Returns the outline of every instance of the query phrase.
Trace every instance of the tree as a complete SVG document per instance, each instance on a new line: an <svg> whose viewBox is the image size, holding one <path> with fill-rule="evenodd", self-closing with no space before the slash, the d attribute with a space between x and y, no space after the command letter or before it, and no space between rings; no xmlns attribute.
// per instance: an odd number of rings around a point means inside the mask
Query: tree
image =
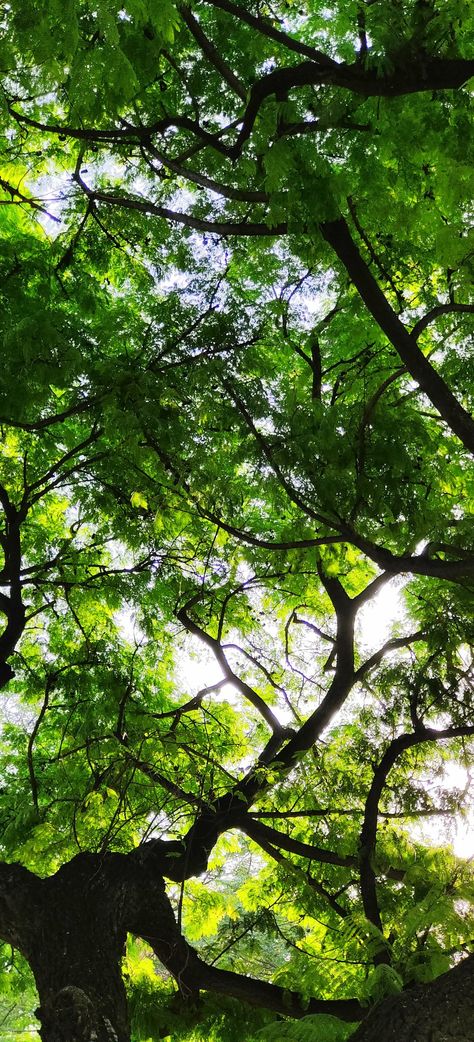
<svg viewBox="0 0 474 1042"><path fill-rule="evenodd" d="M42 1042L128 1041L147 1037L279 1039L472 1039L473 869L451 851L444 824L436 847L419 823L451 821L467 807L468 785L449 786L448 766L472 767L472 465L472 247L468 238L473 130L469 112L473 18L463 1L272 4L206 0L187 5L149 0L16 3L4 9L1 201L3 364L0 406L2 545L0 680L6 694L2 740L0 935L5 943L3 986L15 995L17 972L34 974ZM384 589L398 600L385 636L373 624Z"/></svg>

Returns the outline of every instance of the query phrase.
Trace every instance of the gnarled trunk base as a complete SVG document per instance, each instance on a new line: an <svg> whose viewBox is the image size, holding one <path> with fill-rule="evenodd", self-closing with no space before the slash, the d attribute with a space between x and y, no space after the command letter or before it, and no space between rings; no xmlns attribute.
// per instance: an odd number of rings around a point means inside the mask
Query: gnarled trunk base
<svg viewBox="0 0 474 1042"><path fill-rule="evenodd" d="M131 1042L126 995L121 973L121 964L126 936L120 914L120 892L110 885L109 875L97 870L97 864L85 858L77 858L56 875L42 881L40 904L37 908L26 954L36 980L40 1003L36 1013L41 1024L40 1033L42 1042Z"/></svg>

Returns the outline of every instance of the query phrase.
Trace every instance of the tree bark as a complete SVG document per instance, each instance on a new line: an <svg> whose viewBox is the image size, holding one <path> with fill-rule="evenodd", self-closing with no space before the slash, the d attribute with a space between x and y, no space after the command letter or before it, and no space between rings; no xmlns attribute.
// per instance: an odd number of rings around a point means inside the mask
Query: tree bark
<svg viewBox="0 0 474 1042"><path fill-rule="evenodd" d="M37 1011L42 1042L130 1042L130 1027L121 967L127 931L145 939L174 978L184 999L195 999L201 989L226 995L295 1019L313 1013L329 1013L347 1022L361 1020L365 1011L357 999L326 1000L315 997L304 1003L299 994L272 983L207 965L182 936L166 891L161 871L166 844L147 844L130 854L79 854L52 876L42 880L19 865L0 864L0 937L20 950L30 964L36 980L40 1003ZM428 985L418 985L390 998L369 1012L351 1039L356 1042L474 1042L474 955Z"/></svg>
<svg viewBox="0 0 474 1042"><path fill-rule="evenodd" d="M122 896L109 871L110 861L104 864L105 872L96 856L80 855L54 875L41 881L40 899L36 908L34 929L25 953L35 977L40 1003L36 1012L41 1024L40 1035L43 1042L128 1042L130 1034L126 995L121 970L126 934L121 915Z"/></svg>
<svg viewBox="0 0 474 1042"><path fill-rule="evenodd" d="M383 1001L374 1009L351 1037L351 1042L474 1042L474 956L470 956L455 967L429 984L421 984Z"/></svg>

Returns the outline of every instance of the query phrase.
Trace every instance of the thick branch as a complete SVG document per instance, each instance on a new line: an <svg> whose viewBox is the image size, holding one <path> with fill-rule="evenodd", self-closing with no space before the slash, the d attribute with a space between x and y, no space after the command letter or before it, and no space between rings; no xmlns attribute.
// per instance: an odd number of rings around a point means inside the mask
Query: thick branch
<svg viewBox="0 0 474 1042"><path fill-rule="evenodd" d="M327 693L316 710L311 715L275 758L280 766L289 769L304 751L310 749L336 713L345 702L354 684L354 631L355 607L337 579L333 579L323 575L320 571L323 583L335 609L337 622L336 649L336 667L334 676Z"/></svg>
<svg viewBox="0 0 474 1042"><path fill-rule="evenodd" d="M391 742L375 770L371 787L366 801L364 818L360 840L360 871L361 891L365 915L381 931L382 925L376 891L376 876L374 866L379 801L389 773L398 757L409 748L427 742L435 742L452 738L474 735L474 726L463 725L439 730L424 727L418 731L401 735Z"/></svg>
<svg viewBox="0 0 474 1042"><path fill-rule="evenodd" d="M19 125L23 124L34 129L63 138L69 138L93 144L102 142L112 144L118 144L122 141L147 141L157 134L163 134L170 129L175 128L188 131L197 137L205 144L226 155L228 150L220 141L221 133L214 134L202 128L197 121L186 116L168 116L150 125L112 127L105 129L97 129L93 127L80 127L64 126L56 124L45 124L28 116L9 105L9 113Z"/></svg>
<svg viewBox="0 0 474 1042"><path fill-rule="evenodd" d="M218 50L209 38L205 34L201 26L187 5L181 4L179 8L182 17L191 33L206 57L210 62L218 71L231 88L241 99L245 101L247 93L245 86L241 83L233 71L223 59Z"/></svg>
<svg viewBox="0 0 474 1042"><path fill-rule="evenodd" d="M396 555L386 548L374 542L359 535L348 526L344 529L347 542L353 544L384 570L392 575L409 574L415 574L454 581L474 574L474 557L468 557L452 561L429 557L424 553L417 555ZM461 552L454 546L453 551Z"/></svg>
<svg viewBox="0 0 474 1042"><path fill-rule="evenodd" d="M19 864L10 864L0 861L0 938L25 953L28 947L28 939L35 915L35 905L39 898L41 882L34 874Z"/></svg>
<svg viewBox="0 0 474 1042"><path fill-rule="evenodd" d="M311 875L309 869L305 875L307 885L326 901L332 909L339 917L345 919L349 913L323 885ZM282 855L278 849L261 837L257 844L278 864L290 870L294 867L290 861Z"/></svg>
<svg viewBox="0 0 474 1042"><path fill-rule="evenodd" d="M192 991L198 989L207 990L235 998L255 1006L267 1008L284 1016L297 1019L308 1015L325 1013L349 1022L358 1021L363 1017L365 1010L357 999L347 999L333 1000L312 998L308 1000L297 993L271 983L208 965L187 945L186 962L184 967L175 959L165 962L166 952L153 944L153 938L148 935L145 939L151 944L159 958L179 981L180 985Z"/></svg>
<svg viewBox="0 0 474 1042"><path fill-rule="evenodd" d="M416 322L411 331L411 336L417 339L424 330L431 322L435 321L437 317L454 313L461 313L474 314L474 304L462 303L453 302L448 303L435 306L421 318Z"/></svg>
<svg viewBox="0 0 474 1042"><path fill-rule="evenodd" d="M336 865L348 869L352 869L360 864L358 856L340 855L335 852L295 839L271 827L266 826L259 821L255 821L255 817L245 815L239 823L238 827L263 849L269 851L270 847L283 849L314 862ZM404 870L390 867L383 872L386 877L401 883L405 876Z"/></svg>
<svg viewBox="0 0 474 1042"><path fill-rule="evenodd" d="M474 557L468 557L452 561L429 557L425 554L415 555L396 555L384 547L359 535L348 525L341 523L341 534L302 539L280 541L258 537L247 531L230 524L211 512L198 508L200 514L242 542L276 552L335 544L347 543L356 546L363 553L391 575L407 573L425 575L435 578L456 580L474 574ZM299 500L298 506L306 512L304 504ZM330 520L326 519L325 524L330 525ZM333 528L337 528L336 521Z"/></svg>
<svg viewBox="0 0 474 1042"><path fill-rule="evenodd" d="M151 144L147 144L147 151L163 166L192 183L209 191L228 199L235 201L254 203L269 203L269 194L263 191L238 188L225 184L199 172L192 170L171 158ZM156 175L156 168L150 163L151 168Z"/></svg>
<svg viewBox="0 0 474 1042"><path fill-rule="evenodd" d="M275 71L285 74L281 79L268 82L268 76L259 82L266 85L260 90L264 97L272 93L286 93L292 86L327 82L365 96L384 96L391 97L420 92L459 88L474 75L474 61L467 59L444 59L422 53L411 56L410 63L402 62L388 75L380 75L379 70L369 70L359 61L351 65L336 62L323 52L304 43L275 27L270 20L255 16L230 0L205 0L209 5L222 9L283 46L310 59L300 65ZM321 74L323 70L331 73L331 80L322 80ZM276 90L272 83L278 83Z"/></svg>
<svg viewBox="0 0 474 1042"><path fill-rule="evenodd" d="M418 64L415 59L407 66L400 67L387 76L378 76L376 72L364 69L360 64L348 65L336 63L318 51L318 56L315 60L303 62L294 66L279 68L267 74L253 85L240 132L234 146L228 150L233 159L239 156L245 143L249 138L261 106L267 97L285 98L289 92L296 87L330 85L345 89L365 97L395 97L407 94L428 91L459 88L474 74L474 61L443 59L420 57Z"/></svg>
<svg viewBox="0 0 474 1042"><path fill-rule="evenodd" d="M386 335L404 363L407 369L451 429L470 452L474 453L474 421L458 401L445 382L418 348L415 337L409 333L391 307L354 242L347 224L343 217L335 221L322 223L321 228L323 236L333 248L360 294L362 299L380 328Z"/></svg>
<svg viewBox="0 0 474 1042"><path fill-rule="evenodd" d="M389 998L377 1005L351 1038L351 1042L413 1042L434 1042L434 1038L442 1042L472 1042L472 1026L474 1022L474 956L470 956L431 983L418 985Z"/></svg>
<svg viewBox="0 0 474 1042"><path fill-rule="evenodd" d="M354 677L358 680L362 679L369 671L379 665L385 655L394 650L407 647L413 643L426 639L426 635L422 631L418 631L410 635L403 637L390 639L363 663L357 670Z"/></svg>
<svg viewBox="0 0 474 1042"><path fill-rule="evenodd" d="M31 432L39 431L58 423L62 423L69 417L78 415L88 410L100 401L99 395L89 398L84 398L70 406L62 412L39 418L35 421L24 421L14 418L0 416L0 423L4 423L8 426Z"/></svg>
<svg viewBox="0 0 474 1042"><path fill-rule="evenodd" d="M194 217L186 213L169 209L142 198L133 196L117 195L111 192L93 191L81 180L80 184L82 188L91 199L109 205L140 212L163 218L170 222L188 227L194 230L212 233L223 236L266 237L274 237L287 232L287 224L282 222L270 228L267 224L243 221L237 222L213 221Z"/></svg>
<svg viewBox="0 0 474 1042"><path fill-rule="evenodd" d="M0 688L6 685L13 676L13 671L6 661L14 652L17 643L21 636L25 625L25 610L22 599L21 572L22 559L21 554L20 524L24 517L24 511L19 511L12 505L5 489L0 488L0 501L5 514L5 531L1 541L5 557L3 572L4 579L9 584L9 596L2 595L0 608L7 618L7 624L3 632L0 636Z"/></svg>
<svg viewBox="0 0 474 1042"><path fill-rule="evenodd" d="M335 62L322 52L300 41L296 40L288 34L274 27L270 20L255 16L230 0L205 0L211 6L223 10L249 25L253 29L281 44L285 48L307 57L315 61L327 63L328 66L338 66Z"/></svg>
<svg viewBox="0 0 474 1042"><path fill-rule="evenodd" d="M242 831L258 844L262 843L264 849L269 844L315 862L330 864L352 869L358 865L357 857L339 855L333 851L300 841L273 828L256 821L253 817L245 816L239 826Z"/></svg>
<svg viewBox="0 0 474 1042"><path fill-rule="evenodd" d="M136 877L134 900L129 903L126 926L129 931L141 937L151 946L162 963L174 977L184 995L196 993L200 989L208 990L233 997L257 1006L267 1008L286 1016L298 1018L313 1013L328 1013L347 1021L359 1021L363 1015L363 1009L357 1000L328 1000L313 998L306 1004L299 995L271 983L207 965L181 935L161 880L151 871L152 867L143 860Z"/></svg>

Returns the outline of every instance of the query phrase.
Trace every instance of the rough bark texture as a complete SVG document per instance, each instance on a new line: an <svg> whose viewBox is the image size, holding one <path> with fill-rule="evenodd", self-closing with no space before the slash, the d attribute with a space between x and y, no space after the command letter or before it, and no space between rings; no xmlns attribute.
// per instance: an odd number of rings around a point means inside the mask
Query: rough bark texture
<svg viewBox="0 0 474 1042"><path fill-rule="evenodd" d="M169 901L161 871L167 844L149 843L131 854L79 855L52 876L42 880L19 865L0 864L0 937L23 952L33 971L39 994L38 1014L42 1042L130 1042L130 1029L121 965L127 931L145 939L174 978L184 998L196 998L200 988L233 997L250 1004L272 1010L285 1017L302 1017L310 1013L329 1013L346 1021L358 1021L365 1013L357 999L326 1000L313 997L308 1004L301 1001L301 996L270 983L205 964L182 936ZM383 1002L367 1016L352 1038L353 1042L474 1042L474 955L431 984L417 986Z"/></svg>
<svg viewBox="0 0 474 1042"><path fill-rule="evenodd" d="M452 970L444 974L431 983L417 986L400 995L392 996L377 1006L351 1037L351 1042L474 1042L474 956L470 956Z"/></svg>
<svg viewBox="0 0 474 1042"><path fill-rule="evenodd" d="M214 991L287 1016L302 1017L306 1014L326 1012L350 1021L358 1020L364 1011L357 999L328 1000L315 998L304 1004L298 992L289 992L278 985L206 965L182 936L167 895L161 870L165 845L151 842L131 854L79 855L52 876L42 880L20 866L0 864L0 937L21 950L34 972L40 1003L37 1011L42 1042L130 1042L130 1032L125 991L121 974L121 963L127 932L138 935L150 944L162 963L173 976L184 999L197 996L200 989Z"/></svg>
<svg viewBox="0 0 474 1042"><path fill-rule="evenodd" d="M102 872L96 858L89 858L85 855L69 863L54 876L42 881L40 901L36 911L34 928L26 954L36 980L40 1002L37 1015L41 1023L40 1035L43 1042L129 1042L130 1035L126 995L121 973L121 963L126 936L122 921L120 887L116 887L108 871Z"/></svg>

